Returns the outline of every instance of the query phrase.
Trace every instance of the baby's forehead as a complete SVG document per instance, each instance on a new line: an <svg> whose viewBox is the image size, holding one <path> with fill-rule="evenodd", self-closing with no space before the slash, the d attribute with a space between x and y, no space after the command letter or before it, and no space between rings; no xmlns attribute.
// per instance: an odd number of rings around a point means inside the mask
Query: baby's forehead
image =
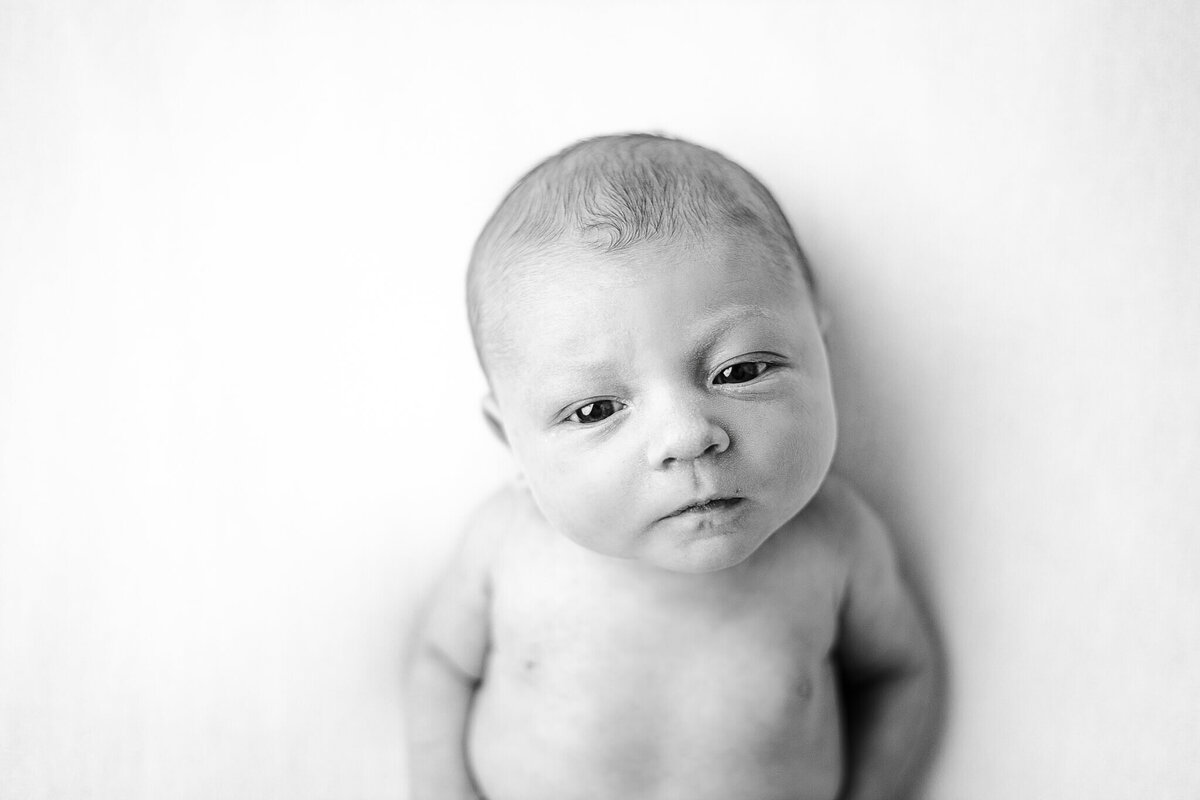
<svg viewBox="0 0 1200 800"><path fill-rule="evenodd" d="M743 292L775 302L788 298L797 302L809 297L806 283L785 255L751 231L736 235L716 231L712 235L683 237L672 241L643 243L615 252L600 252L577 243L547 248L509 267L506 278L494 286L487 301L489 325L484 337L489 348L503 354L519 356L530 338L550 330L559 334L580 331L599 338L609 333L596 313L614 294L646 315L653 315L661 303L669 303L675 295L662 296L662 284L650 279L668 270L675 287L709 286L717 289L704 310L715 315L722 312L723 285L737 284Z"/></svg>
<svg viewBox="0 0 1200 800"><path fill-rule="evenodd" d="M618 249L605 248L583 238L556 242L511 261L498 271L492 294L497 303L512 302L521 297L520 288L532 285L545 285L559 282L585 288L594 284L587 276L602 273L606 282L629 286L635 292L640 279L668 267L681 276L696 275L711 270L716 262L730 268L730 279L745 283L766 283L783 288L804 283L803 276L785 247L776 243L768 233L750 226L733 228L713 226L709 229L686 233L665 239L640 242Z"/></svg>

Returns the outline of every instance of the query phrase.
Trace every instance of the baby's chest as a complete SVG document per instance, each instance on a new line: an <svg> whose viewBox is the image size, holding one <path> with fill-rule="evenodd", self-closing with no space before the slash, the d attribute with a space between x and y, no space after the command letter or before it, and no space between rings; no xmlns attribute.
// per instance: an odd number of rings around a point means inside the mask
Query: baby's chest
<svg viewBox="0 0 1200 800"><path fill-rule="evenodd" d="M603 697L607 708L636 708L663 715L745 713L759 707L773 713L802 704L829 687L829 658L836 636L836 602L827 586L795 583L780 591L729 592L688 599L666 593L628 591L591 583L584 576L563 579L527 579L497 588L492 605L492 642L489 666L493 679L516 682L530 690L550 695Z"/></svg>

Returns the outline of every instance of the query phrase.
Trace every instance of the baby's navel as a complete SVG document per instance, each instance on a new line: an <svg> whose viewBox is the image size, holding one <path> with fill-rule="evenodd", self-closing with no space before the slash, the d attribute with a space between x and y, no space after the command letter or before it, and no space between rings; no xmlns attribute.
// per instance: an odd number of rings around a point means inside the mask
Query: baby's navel
<svg viewBox="0 0 1200 800"><path fill-rule="evenodd" d="M509 674L516 683L531 686L540 682L543 677L540 670L541 664L537 658L526 656L514 660Z"/></svg>
<svg viewBox="0 0 1200 800"><path fill-rule="evenodd" d="M811 698L813 694L813 684L811 678L807 676L800 676L797 680L794 686L794 690L798 699L807 700Z"/></svg>

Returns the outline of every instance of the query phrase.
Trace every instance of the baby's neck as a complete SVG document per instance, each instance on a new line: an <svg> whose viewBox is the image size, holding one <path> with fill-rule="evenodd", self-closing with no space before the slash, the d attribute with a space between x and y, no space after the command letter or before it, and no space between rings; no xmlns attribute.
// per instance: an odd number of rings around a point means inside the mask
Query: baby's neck
<svg viewBox="0 0 1200 800"><path fill-rule="evenodd" d="M604 577L612 586L632 591L651 590L663 597L711 596L715 593L737 590L746 584L753 569L754 554L742 562L724 569L706 572L687 572L668 569L636 559L614 557L588 549L555 532L554 546L561 551L562 557L568 559L579 567Z"/></svg>

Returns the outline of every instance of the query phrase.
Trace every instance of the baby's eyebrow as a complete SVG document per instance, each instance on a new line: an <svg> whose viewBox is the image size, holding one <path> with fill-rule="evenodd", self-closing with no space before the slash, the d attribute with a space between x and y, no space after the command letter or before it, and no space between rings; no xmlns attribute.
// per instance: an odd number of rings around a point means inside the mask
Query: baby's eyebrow
<svg viewBox="0 0 1200 800"><path fill-rule="evenodd" d="M556 365L554 376L543 375L539 380L539 394L547 398L553 398L552 404L580 399L579 395L586 395L591 387L613 381L618 377L608 363L575 362Z"/></svg>
<svg viewBox="0 0 1200 800"><path fill-rule="evenodd" d="M560 406L587 396L593 387L620 382L620 367L602 357L597 360L565 360L554 364L553 375L543 374L538 381L537 393L556 415L560 410ZM733 330L751 320L780 321L780 314L756 304L737 304L722 307L700 321L692 330L683 335L696 336L689 354L694 360L702 360L716 345L719 341Z"/></svg>
<svg viewBox="0 0 1200 800"><path fill-rule="evenodd" d="M699 355L712 349L718 341L740 325L750 319L765 319L769 321L779 321L779 315L758 305L740 305L724 306L714 317L706 320L695 345L694 352Z"/></svg>

